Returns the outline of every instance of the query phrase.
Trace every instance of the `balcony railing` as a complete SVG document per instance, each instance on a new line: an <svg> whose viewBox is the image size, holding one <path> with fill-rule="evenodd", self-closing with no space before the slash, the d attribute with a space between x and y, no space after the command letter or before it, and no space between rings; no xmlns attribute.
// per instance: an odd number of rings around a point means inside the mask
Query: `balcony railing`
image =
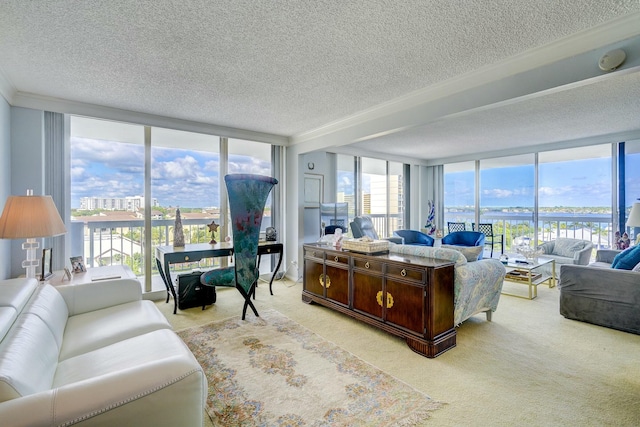
<svg viewBox="0 0 640 427"><path fill-rule="evenodd" d="M82 254L88 268L106 265L120 264L128 265L137 276L144 274L144 220L111 221L72 221L71 246L73 255ZM185 243L208 243L212 238L207 226L213 219L183 219L182 224L185 237ZM152 220L152 250L155 251L156 246L172 245L172 234L175 221L171 220ZM172 266L177 270L189 270L196 267L212 268L220 263L220 258L203 260L197 263L188 263ZM152 262L152 268L153 274L157 274L156 262ZM217 232L216 239L221 240Z"/></svg>
<svg viewBox="0 0 640 427"><path fill-rule="evenodd" d="M572 238L591 241L597 249L611 248L613 244L614 232L611 218L611 214L593 214L571 215L539 213L537 244L561 237ZM482 214L480 221L484 223L493 223L494 234L503 234L505 238L505 251L512 249L514 239L520 237L528 237L534 241L534 230L533 213L497 213L493 214ZM472 230L471 226L475 219L473 212L446 212L444 226L449 222L465 222L468 230Z"/></svg>

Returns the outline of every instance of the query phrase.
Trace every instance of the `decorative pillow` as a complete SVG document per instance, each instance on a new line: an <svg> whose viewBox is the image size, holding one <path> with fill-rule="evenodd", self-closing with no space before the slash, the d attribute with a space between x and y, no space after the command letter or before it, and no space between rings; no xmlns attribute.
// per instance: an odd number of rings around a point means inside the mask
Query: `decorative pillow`
<svg viewBox="0 0 640 427"><path fill-rule="evenodd" d="M440 246L443 248L452 249L456 250L460 252L464 255L468 262L472 262L477 261L480 255L484 248L483 246L468 246L448 245L444 244Z"/></svg>
<svg viewBox="0 0 640 427"><path fill-rule="evenodd" d="M616 268L616 267L620 261L621 260L626 257L629 252L634 248L630 247L617 254L614 258L611 265L611 268Z"/></svg>
<svg viewBox="0 0 640 427"><path fill-rule="evenodd" d="M625 251L622 253L617 255L616 258L621 255L626 253L626 255L619 259L613 268L617 269L632 270L640 261L640 246L633 246L630 251ZM616 260L614 258L614 263Z"/></svg>

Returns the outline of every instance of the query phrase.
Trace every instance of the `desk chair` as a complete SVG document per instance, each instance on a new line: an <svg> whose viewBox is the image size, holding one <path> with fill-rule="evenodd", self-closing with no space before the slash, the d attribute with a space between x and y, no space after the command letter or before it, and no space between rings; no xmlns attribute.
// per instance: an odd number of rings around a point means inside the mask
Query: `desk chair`
<svg viewBox="0 0 640 427"><path fill-rule="evenodd" d="M449 222L447 223L448 229L448 233L456 232L461 231L466 231L466 223L462 222Z"/></svg>

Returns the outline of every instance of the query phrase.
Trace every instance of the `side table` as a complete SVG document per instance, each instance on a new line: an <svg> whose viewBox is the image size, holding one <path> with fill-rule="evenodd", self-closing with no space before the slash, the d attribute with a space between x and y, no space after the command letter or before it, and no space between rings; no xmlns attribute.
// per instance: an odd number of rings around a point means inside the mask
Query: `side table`
<svg viewBox="0 0 640 427"><path fill-rule="evenodd" d="M64 270L55 271L53 275L44 281L54 286L74 284L82 284L105 280L110 280L122 278L128 278L135 279L137 278L128 265L112 265L90 268L88 268L86 272L72 274L72 278L70 281L65 278Z"/></svg>

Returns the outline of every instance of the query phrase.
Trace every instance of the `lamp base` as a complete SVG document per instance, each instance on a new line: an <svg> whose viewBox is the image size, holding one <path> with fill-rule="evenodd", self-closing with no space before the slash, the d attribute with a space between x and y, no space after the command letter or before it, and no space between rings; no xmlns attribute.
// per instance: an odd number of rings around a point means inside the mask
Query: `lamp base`
<svg viewBox="0 0 640 427"><path fill-rule="evenodd" d="M26 250L26 259L22 263L22 267L26 268L26 278L36 278L36 269L39 265L39 261L36 257L36 251L40 246L39 242L38 242L33 238L28 238L22 245L22 249Z"/></svg>

